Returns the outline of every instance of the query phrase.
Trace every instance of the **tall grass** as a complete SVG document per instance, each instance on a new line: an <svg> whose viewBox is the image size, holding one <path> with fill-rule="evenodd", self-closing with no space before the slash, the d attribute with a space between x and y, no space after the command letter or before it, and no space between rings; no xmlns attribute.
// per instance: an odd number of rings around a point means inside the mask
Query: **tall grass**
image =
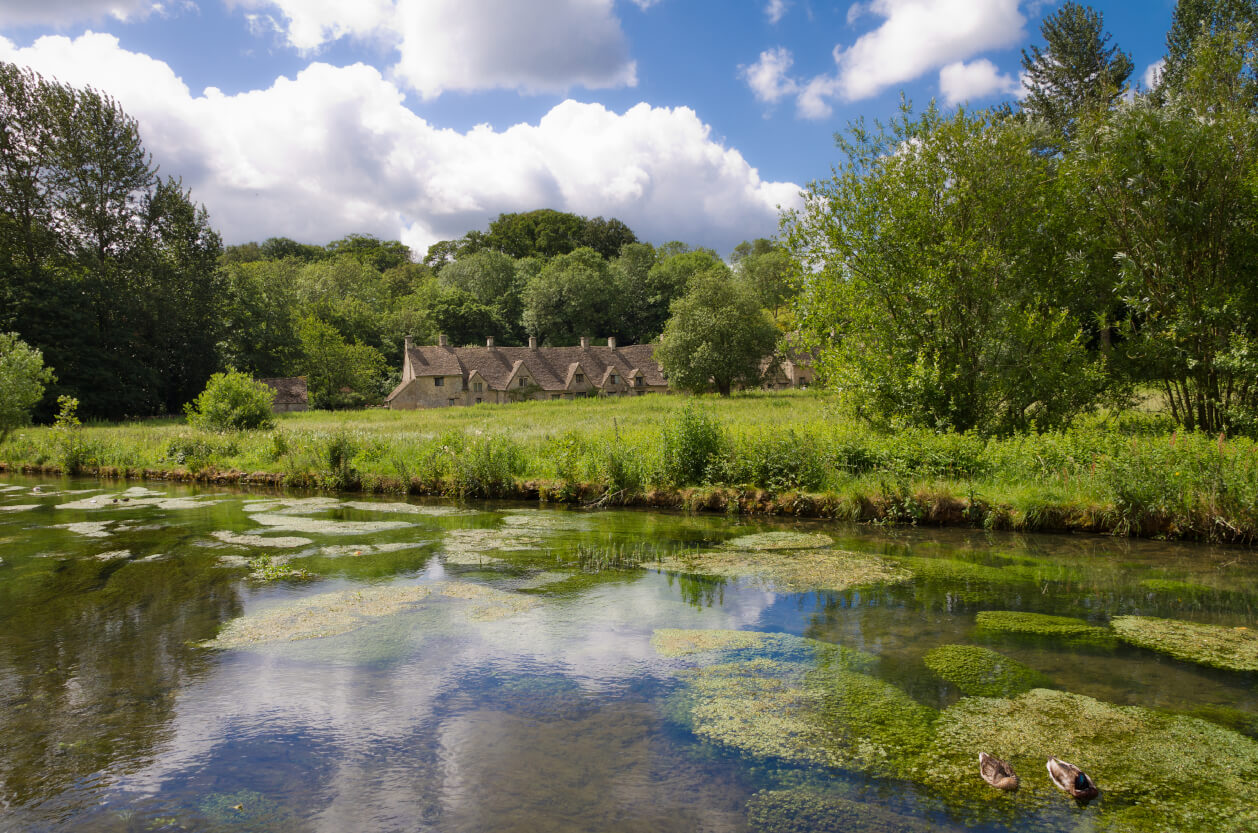
<svg viewBox="0 0 1258 833"><path fill-rule="evenodd" d="M224 472L259 472L289 485L481 497L539 496L559 500L810 514L907 523L963 523L1023 529L1083 529L1137 535L1249 543L1258 535L1258 446L1250 440L1177 432L1164 416L1136 411L1082 418L1065 430L1000 439L916 430L880 434L842 416L833 398L818 392L746 393L726 399L665 396L511 404L421 411L314 412L279 415L275 430L216 434L195 430L176 420L84 426L75 432L82 449L75 461L86 474L222 478ZM64 460L64 430L34 428L13 433L0 448L0 460L12 468L57 471Z"/></svg>

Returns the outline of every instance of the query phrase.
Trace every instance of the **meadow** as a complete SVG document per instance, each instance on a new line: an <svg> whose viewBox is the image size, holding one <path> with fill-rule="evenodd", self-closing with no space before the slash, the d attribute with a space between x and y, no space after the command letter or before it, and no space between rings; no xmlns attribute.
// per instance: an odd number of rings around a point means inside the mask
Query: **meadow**
<svg viewBox="0 0 1258 833"><path fill-rule="evenodd" d="M747 514L787 514L880 523L949 524L1032 531L1086 531L1135 536L1250 544L1258 532L1258 446L1250 439L1178 431L1164 414L1139 410L1088 415L1063 430L999 438L915 429L880 434L846 415L834 397L823 392L742 393L729 398L665 396L526 403L419 411L308 412L280 415L272 430L217 434L196 430L175 419L68 427L36 427L14 432L0 448L0 469L123 478L258 483L304 488L477 498L513 498L588 505L632 505Z"/></svg>

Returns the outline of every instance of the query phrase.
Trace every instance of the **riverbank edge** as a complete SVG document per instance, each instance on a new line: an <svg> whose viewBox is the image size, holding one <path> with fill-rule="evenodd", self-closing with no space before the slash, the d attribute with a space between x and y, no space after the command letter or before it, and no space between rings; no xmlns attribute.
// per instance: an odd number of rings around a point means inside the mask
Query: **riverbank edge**
<svg viewBox="0 0 1258 833"><path fill-rule="evenodd" d="M596 508L644 508L752 517L757 516L795 517L880 525L950 527L1038 533L1076 533L1247 546L1258 540L1258 530L1239 528L1218 517L1174 518L1145 513L1133 519L1110 505L1038 501L1028 509L980 494L979 484L967 484L965 497L940 483L921 483L875 491L856 488L845 493L774 492L766 489L721 487L655 488L638 492L608 492L604 484L543 480L520 480L500 485L490 494L467 495L413 478L408 484L395 477L373 476L349 483L329 483L327 478L314 472L295 473L207 469L98 467L80 469L74 476L106 480L170 482L267 487L351 494L374 494L459 499L471 497ZM12 464L0 461L0 473L66 477L66 472L56 465Z"/></svg>

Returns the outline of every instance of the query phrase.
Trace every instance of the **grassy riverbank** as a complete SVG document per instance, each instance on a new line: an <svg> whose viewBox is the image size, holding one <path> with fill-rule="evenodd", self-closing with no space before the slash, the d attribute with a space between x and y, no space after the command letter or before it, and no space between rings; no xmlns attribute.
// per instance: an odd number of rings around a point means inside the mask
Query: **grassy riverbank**
<svg viewBox="0 0 1258 833"><path fill-rule="evenodd" d="M1072 530L1241 543L1258 539L1258 446L1253 441L1180 433L1161 415L1138 412L1084 418L1065 431L992 440L917 430L882 435L841 416L834 400L823 393L746 394L724 400L666 397L533 403L413 412L318 412L282 415L272 431L217 434L196 431L175 420L85 427L75 431L35 428L13 433L0 448L0 463L11 470L76 472L106 476L244 481L330 489L676 507L731 512L766 512L898 523L962 524L1024 530Z"/></svg>

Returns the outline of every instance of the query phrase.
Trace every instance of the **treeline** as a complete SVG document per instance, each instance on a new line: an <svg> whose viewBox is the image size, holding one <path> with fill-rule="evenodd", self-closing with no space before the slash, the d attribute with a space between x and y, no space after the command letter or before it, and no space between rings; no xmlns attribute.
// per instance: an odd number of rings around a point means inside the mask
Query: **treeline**
<svg viewBox="0 0 1258 833"><path fill-rule="evenodd" d="M38 352L55 374L35 415L48 421L60 396L76 397L83 417L111 419L177 413L202 390L210 374L230 367L259 377L305 375L316 407L350 407L379 401L397 381L403 339L431 342L442 332L455 344L525 344L530 336L550 345L574 344L584 334L638 343L660 338L674 301L684 296L698 275L738 285L752 304L784 312L789 294L786 253L765 239L742 244L731 256L732 269L716 252L674 241L657 247L641 241L623 221L545 210L502 215L483 229L432 246L420 262L403 243L354 234L321 246L280 238L224 248L207 215L175 179L161 176L143 147L137 124L109 96L60 84L10 64L0 64L0 334L11 333Z"/></svg>
<svg viewBox="0 0 1258 833"><path fill-rule="evenodd" d="M1022 54L1027 97L1018 108L913 113L908 104L890 125L859 123L837 141L845 157L832 178L811 186L802 211L785 218L790 246L802 266L801 322L822 350L822 370L855 411L877 423L1003 434L1067 424L1077 414L1104 402L1127 404L1142 396L1166 407L1181 426L1213 432L1258 433L1258 72L1258 4L1252 0L1181 0L1176 9L1160 80L1149 90L1131 89L1132 61L1111 43L1098 11L1066 2L1042 22L1044 44Z"/></svg>
<svg viewBox="0 0 1258 833"><path fill-rule="evenodd" d="M223 363L262 377L306 374L318 406L345 407L380 398L396 382L404 337L414 337L417 343L436 343L439 333L457 345L483 344L491 336L500 347L527 344L529 337L553 346L576 344L582 336L615 337L624 345L659 339L675 302L700 283L716 281L745 286L758 312L762 306L784 314L790 293L786 251L763 239L741 244L731 255L732 268L714 251L673 242L656 247L640 241L623 222L547 210L500 215L485 231L472 231L461 239L436 243L418 263L404 245L356 235L319 247L279 238L227 248L222 257L227 321L219 349Z"/></svg>
<svg viewBox="0 0 1258 833"><path fill-rule="evenodd" d="M39 349L58 377L44 403L65 392L81 396L96 417L173 412L195 395L218 364L217 343L223 323L217 313L223 287L217 261L222 246L203 209L196 207L178 180L159 176L140 140L137 125L107 95L57 84L10 64L0 63L0 332L14 332Z"/></svg>

